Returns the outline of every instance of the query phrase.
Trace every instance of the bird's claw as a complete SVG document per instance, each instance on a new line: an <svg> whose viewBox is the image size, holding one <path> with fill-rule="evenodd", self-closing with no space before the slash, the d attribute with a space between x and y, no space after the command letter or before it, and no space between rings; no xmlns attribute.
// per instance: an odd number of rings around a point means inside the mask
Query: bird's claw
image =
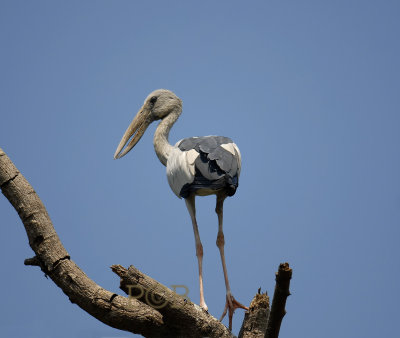
<svg viewBox="0 0 400 338"><path fill-rule="evenodd" d="M229 325L229 329L231 332L232 328L232 320L234 312L237 308L241 308L249 311L248 307L247 307L240 303L234 298L232 294L228 293L227 292L226 298L226 302L224 310L222 315L220 319L220 321L222 321L228 311Z"/></svg>
<svg viewBox="0 0 400 338"><path fill-rule="evenodd" d="M200 302L200 304L199 304L202 309L208 313L208 307L205 302Z"/></svg>

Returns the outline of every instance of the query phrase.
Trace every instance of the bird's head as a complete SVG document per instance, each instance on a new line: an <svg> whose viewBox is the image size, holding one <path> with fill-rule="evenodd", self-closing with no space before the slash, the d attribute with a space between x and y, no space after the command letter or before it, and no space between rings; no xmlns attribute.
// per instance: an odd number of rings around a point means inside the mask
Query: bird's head
<svg viewBox="0 0 400 338"><path fill-rule="evenodd" d="M172 113L180 113L182 108L182 101L171 91L164 89L158 89L149 94L145 100L143 105L134 118L124 134L120 142L114 155L114 159L120 158L127 154L138 142L143 135L148 126L154 121L163 119ZM127 143L129 144L123 149Z"/></svg>

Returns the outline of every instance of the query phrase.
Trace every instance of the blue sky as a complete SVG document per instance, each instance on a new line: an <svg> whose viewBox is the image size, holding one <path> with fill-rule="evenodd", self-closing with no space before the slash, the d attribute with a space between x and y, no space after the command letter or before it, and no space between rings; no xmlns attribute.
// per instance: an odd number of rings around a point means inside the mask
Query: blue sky
<svg viewBox="0 0 400 338"><path fill-rule="evenodd" d="M196 257L191 223L184 202L175 197L168 185L164 169L155 155L152 143L153 124L133 151L118 162L112 157L125 129L149 92L160 87L172 90L183 100L183 114L170 133L171 143L188 136L222 135L231 137L241 149L243 163L239 189L225 204L224 222L228 271L234 296L247 305L259 287L273 294L274 274L280 262L288 261L295 270L280 337L335 338L397 337L400 272L399 255L400 196L399 25L400 4L396 1L169 1L0 1L0 144L40 195L71 258L98 284L117 293L119 280L108 267L113 264L132 265L168 286L181 283L188 286L192 301L199 302ZM0 328L3 337L53 337L57 330L57 337L128 337L132 335L105 326L69 302L68 298L36 268L23 266L23 260L32 255L22 223L5 198L0 196L1 229L0 254L2 261ZM214 197L197 198L198 222L204 249L205 298L212 315L219 317L224 307L225 293L221 265L216 245L217 223ZM233 332L239 331L244 311L236 311Z"/></svg>

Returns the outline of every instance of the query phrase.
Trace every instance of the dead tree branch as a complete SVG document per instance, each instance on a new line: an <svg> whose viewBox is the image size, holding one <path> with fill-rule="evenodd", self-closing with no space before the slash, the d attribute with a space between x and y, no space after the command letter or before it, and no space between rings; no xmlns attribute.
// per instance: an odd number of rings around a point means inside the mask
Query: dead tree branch
<svg viewBox="0 0 400 338"><path fill-rule="evenodd" d="M269 316L270 311L269 304L269 298L267 293L261 293L261 287L255 296L252 301L249 307L249 311L246 311L244 320L241 328L239 334L238 338L263 338L265 334L267 327Z"/></svg>
<svg viewBox="0 0 400 338"><path fill-rule="evenodd" d="M290 268L288 263L281 263L278 270L276 274L276 284L273 299L270 316L268 323L267 330L264 338L278 338L281 324L282 320L286 313L285 307L287 298L290 294L289 288L292 275L292 269Z"/></svg>
<svg viewBox="0 0 400 338"><path fill-rule="evenodd" d="M186 298L176 293L132 266L127 269L119 265L112 265L112 269L120 278L120 287L129 297L121 296L104 289L93 281L71 260L70 256L62 244L55 230L48 214L42 202L30 184L17 169L0 147L0 189L18 213L24 225L30 245L36 256L25 260L24 265L37 266L60 287L70 300L91 315L111 327L149 337L232 337L231 333L222 323ZM276 286L270 315L268 295L257 292L245 317L239 337L246 338L264 337L271 338L278 337L282 319L286 312L285 307L286 299L289 294L289 285L292 272L287 262L280 265L276 278Z"/></svg>
<svg viewBox="0 0 400 338"><path fill-rule="evenodd" d="M3 193L18 213L25 227L30 245L36 256L25 261L25 265L37 265L58 285L69 298L71 302L76 304L91 315L109 326L148 337L188 337L188 331L184 332L171 317L166 316L156 309L139 300L118 295L104 289L91 280L70 258L69 254L63 246L53 226L45 207L32 187L0 147L0 187ZM215 318L203 312L191 303L185 304L185 310L191 308L191 316L197 314L202 320L195 321L188 317L182 316L179 324L186 328L190 326L190 337L231 337L229 330ZM170 296L173 304L182 302L182 298L170 290ZM146 281L146 276L143 281L144 284L152 284L153 280ZM190 319L190 324L184 321Z"/></svg>
<svg viewBox="0 0 400 338"><path fill-rule="evenodd" d="M175 292L148 276L147 276L131 265L128 270L120 265L114 265L110 268L120 277L120 289L130 296L135 298L157 309L162 315L165 321L172 324L177 332L181 331L187 334L200 322L203 327L204 336L209 337L222 337L226 332L226 327L221 328L221 323L207 312L183 296L178 296Z"/></svg>

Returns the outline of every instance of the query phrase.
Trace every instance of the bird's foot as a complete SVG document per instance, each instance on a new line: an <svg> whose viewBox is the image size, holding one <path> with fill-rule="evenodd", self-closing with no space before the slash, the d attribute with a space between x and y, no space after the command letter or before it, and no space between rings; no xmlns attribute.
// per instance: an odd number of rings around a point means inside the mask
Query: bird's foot
<svg viewBox="0 0 400 338"><path fill-rule="evenodd" d="M208 308L205 302L204 301L200 301L200 304L199 304L201 308L207 312L208 312Z"/></svg>
<svg viewBox="0 0 400 338"><path fill-rule="evenodd" d="M226 302L224 310L222 315L220 319L220 321L222 321L228 311L229 325L229 329L231 332L232 328L232 320L234 312L237 308L241 308L246 310L250 310L245 306L237 301L236 300L231 293L227 293L226 296Z"/></svg>

